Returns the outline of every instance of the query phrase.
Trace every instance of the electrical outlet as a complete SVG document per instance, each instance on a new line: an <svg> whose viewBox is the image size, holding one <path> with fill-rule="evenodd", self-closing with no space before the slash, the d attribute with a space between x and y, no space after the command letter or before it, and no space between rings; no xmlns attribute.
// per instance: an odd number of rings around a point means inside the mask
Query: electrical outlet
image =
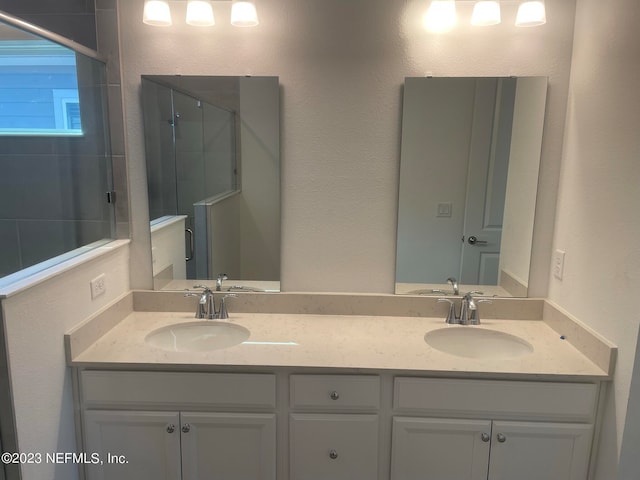
<svg viewBox="0 0 640 480"><path fill-rule="evenodd" d="M558 279L562 280L563 276L564 264L565 256L565 252L561 250L555 250L552 266L553 274Z"/></svg>
<svg viewBox="0 0 640 480"><path fill-rule="evenodd" d="M106 274L103 273L97 277L90 281L91 293L91 298L94 299L101 295L103 295L106 291Z"/></svg>

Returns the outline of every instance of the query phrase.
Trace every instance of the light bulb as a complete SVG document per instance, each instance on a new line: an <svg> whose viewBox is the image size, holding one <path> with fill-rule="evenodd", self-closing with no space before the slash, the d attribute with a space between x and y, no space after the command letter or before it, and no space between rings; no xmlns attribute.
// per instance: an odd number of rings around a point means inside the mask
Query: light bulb
<svg viewBox="0 0 640 480"><path fill-rule="evenodd" d="M186 19L186 23L193 26L211 26L215 25L214 14L210 2L206 0L189 0L187 6Z"/></svg>
<svg viewBox="0 0 640 480"><path fill-rule="evenodd" d="M498 1L492 0L483 0L475 3L471 19L471 24L478 26L487 26L499 24L501 21L500 5Z"/></svg>
<svg viewBox="0 0 640 480"><path fill-rule="evenodd" d="M144 6L143 19L143 23L154 26L168 26L172 25L171 15L169 6L166 0L146 0Z"/></svg>
<svg viewBox="0 0 640 480"><path fill-rule="evenodd" d="M423 22L426 29L435 32L444 32L450 30L457 23L457 18L454 0L433 0L424 17Z"/></svg>
<svg viewBox="0 0 640 480"><path fill-rule="evenodd" d="M255 5L252 1L240 0L233 0L231 11L231 24L235 26L244 27L251 27L259 24L257 12Z"/></svg>
<svg viewBox="0 0 640 480"><path fill-rule="evenodd" d="M534 1L526 1L521 4L518 9L515 25L521 27L542 25L546 23L546 14L544 1L540 0L536 0Z"/></svg>

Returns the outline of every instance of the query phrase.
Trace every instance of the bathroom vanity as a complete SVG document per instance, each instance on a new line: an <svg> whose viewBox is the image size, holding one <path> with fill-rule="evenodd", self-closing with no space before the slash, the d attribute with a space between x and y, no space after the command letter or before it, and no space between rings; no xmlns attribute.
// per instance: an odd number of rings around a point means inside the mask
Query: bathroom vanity
<svg viewBox="0 0 640 480"><path fill-rule="evenodd" d="M447 479L587 479L598 429L601 398L612 373L616 348L541 300L531 299L498 300L487 310L481 326L444 325L446 307L429 298L391 297L381 303L381 296L317 295L241 295L230 309L229 322L250 332L249 338L235 345L208 350L179 343L181 332L176 337L175 350L148 343L154 332L178 325L202 324L193 318L194 301L172 292L134 292L66 335L68 357L76 382L77 430L82 451L101 461L84 465L86 479L198 479L205 478L282 480L307 479L407 480L428 478ZM429 345L430 333L443 331L464 332L470 329L487 332L488 337L452 334L452 344L486 342L494 347L447 353L448 343ZM509 349L513 340L527 347ZM396 309L397 315L388 315L387 309Z"/></svg>

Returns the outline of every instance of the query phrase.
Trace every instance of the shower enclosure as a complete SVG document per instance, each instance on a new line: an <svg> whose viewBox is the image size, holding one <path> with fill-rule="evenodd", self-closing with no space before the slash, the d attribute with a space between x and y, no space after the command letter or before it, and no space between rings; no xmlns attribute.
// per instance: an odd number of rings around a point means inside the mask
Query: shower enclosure
<svg viewBox="0 0 640 480"><path fill-rule="evenodd" d="M202 272L207 270L206 250L194 248L195 245L207 245L206 229L199 226L196 220L196 209L200 206L214 201L224 195L238 190L240 186L237 157L237 117L234 111L212 103L151 76L142 76L142 89L144 113L145 146L146 150L150 220L167 216L186 215L185 252L188 279L203 278Z"/></svg>

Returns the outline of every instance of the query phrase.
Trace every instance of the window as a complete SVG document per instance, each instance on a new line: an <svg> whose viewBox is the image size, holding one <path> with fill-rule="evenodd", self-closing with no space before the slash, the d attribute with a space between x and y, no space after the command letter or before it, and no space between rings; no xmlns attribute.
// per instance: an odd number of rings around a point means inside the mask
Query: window
<svg viewBox="0 0 640 480"><path fill-rule="evenodd" d="M76 53L67 47L34 37L28 40L0 40L0 112L0 135L82 135L77 78Z"/></svg>

